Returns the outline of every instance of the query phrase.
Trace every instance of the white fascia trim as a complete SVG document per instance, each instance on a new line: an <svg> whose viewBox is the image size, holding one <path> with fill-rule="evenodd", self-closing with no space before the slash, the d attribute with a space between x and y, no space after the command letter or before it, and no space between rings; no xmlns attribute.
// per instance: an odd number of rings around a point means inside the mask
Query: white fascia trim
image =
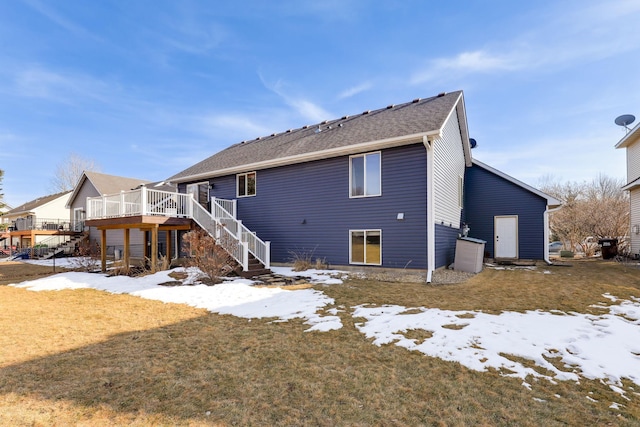
<svg viewBox="0 0 640 427"><path fill-rule="evenodd" d="M473 158L473 163L513 183L547 200L547 205L552 208L558 207L562 205L561 201L537 189L514 178Z"/></svg>
<svg viewBox="0 0 640 427"><path fill-rule="evenodd" d="M640 139L640 122L635 127L624 136L615 146L615 148L624 148L629 146L636 142Z"/></svg>
<svg viewBox="0 0 640 427"><path fill-rule="evenodd" d="M83 184L85 180L89 180L89 182L91 182L85 173L83 172L78 182L74 188L65 205L66 208L71 208L71 205L73 201L77 196L81 187ZM95 189L95 184L94 187Z"/></svg>
<svg viewBox="0 0 640 427"><path fill-rule="evenodd" d="M170 181L177 183L187 182L199 179L221 176L253 170L258 170L318 160L345 155L349 155L366 151L372 151L401 146L413 143L421 143L424 137L433 139L441 136L441 129L436 130L422 133L408 135L363 143L297 155L290 156L237 166L174 179Z"/></svg>
<svg viewBox="0 0 640 427"><path fill-rule="evenodd" d="M472 164L472 158L469 133L468 130L468 125L466 113L466 108L463 99L463 93L461 92L455 105L451 110L446 118L443 123L443 128L448 121L452 115L454 111L458 111L458 124L460 128L462 139L464 156L465 158L465 165L469 168Z"/></svg>

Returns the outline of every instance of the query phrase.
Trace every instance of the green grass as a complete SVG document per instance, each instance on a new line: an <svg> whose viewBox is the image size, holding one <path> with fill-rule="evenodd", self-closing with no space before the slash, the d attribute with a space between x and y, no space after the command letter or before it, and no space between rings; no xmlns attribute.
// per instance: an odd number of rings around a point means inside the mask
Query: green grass
<svg viewBox="0 0 640 427"><path fill-rule="evenodd" d="M390 345L377 347L356 330L350 307L365 303L486 311L550 309L584 312L595 310L589 306L603 301L602 293L608 292L621 298L640 295L640 271L607 261L573 261L571 267L541 267L537 270L486 270L463 284L435 286L421 284L350 280L341 285L319 287L347 311L340 314L344 328L324 333L306 332L302 322L273 323L213 314L193 308L89 290L38 292L0 286L0 425L307 425L311 426L430 425L456 426L479 425L640 425L640 396L628 391L629 402L598 381L558 382L528 380L533 389L524 388L520 379L504 377L497 372L474 372L462 366ZM410 331L412 338L429 339L428 331ZM625 403L619 410L608 408L612 401Z"/></svg>

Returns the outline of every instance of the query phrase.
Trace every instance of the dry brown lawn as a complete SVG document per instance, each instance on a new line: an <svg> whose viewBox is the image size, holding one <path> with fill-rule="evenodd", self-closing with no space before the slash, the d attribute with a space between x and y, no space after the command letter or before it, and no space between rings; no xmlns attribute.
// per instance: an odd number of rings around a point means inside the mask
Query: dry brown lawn
<svg viewBox="0 0 640 427"><path fill-rule="evenodd" d="M273 323L213 314L199 309L90 290L36 292L0 285L0 425L20 426L115 425L307 425L311 426L430 425L455 426L480 425L640 425L640 394L627 391L628 402L598 381L565 382L531 381L533 389L524 388L520 379L507 378L496 372L475 372L464 367L393 346L376 347L355 329L350 307L365 303L434 307L445 309L486 311L550 309L591 313L591 305L603 301L602 294L607 292L621 298L640 295L640 270L612 262L575 260L570 267L540 267L536 270L486 270L462 284L435 286L350 279L343 284L319 287L342 307L343 329L322 333L306 332L301 322ZM0 263L0 284L30 280L40 273L31 266L16 268ZM618 409L608 408L612 401L625 403Z"/></svg>

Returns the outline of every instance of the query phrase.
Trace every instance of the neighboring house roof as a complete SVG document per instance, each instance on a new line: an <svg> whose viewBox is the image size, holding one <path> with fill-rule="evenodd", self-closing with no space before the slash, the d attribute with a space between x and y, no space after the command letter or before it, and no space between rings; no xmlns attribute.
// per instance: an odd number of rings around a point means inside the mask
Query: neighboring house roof
<svg viewBox="0 0 640 427"><path fill-rule="evenodd" d="M43 206L48 203L61 197L67 195L71 193L70 191L66 191L38 198L23 204L5 213L5 215L9 216L13 216L26 213L33 212L37 208Z"/></svg>
<svg viewBox="0 0 640 427"><path fill-rule="evenodd" d="M424 138L435 138L439 136L445 123L454 111L458 112L460 126L467 163L471 164L467 123L462 90L429 98L421 99L376 110L326 121L316 124L238 143L229 147L169 178L173 182L184 182L222 175L328 158L375 149L379 149L413 143Z"/></svg>
<svg viewBox="0 0 640 427"><path fill-rule="evenodd" d="M473 164L478 166L497 175L510 182L521 187L526 190L539 196L547 200L547 206L550 208L556 208L562 205L561 201L533 187L514 178L502 172L475 159L473 159Z"/></svg>
<svg viewBox="0 0 640 427"><path fill-rule="evenodd" d="M640 140L640 122L624 136L615 146L615 148L625 148Z"/></svg>
<svg viewBox="0 0 640 427"><path fill-rule="evenodd" d="M79 191L87 180L91 183L98 193L102 195L109 194L114 194L124 190L131 190L137 188L142 184L147 185L151 183L151 181L134 178L130 178L112 175L89 171L85 171L80 178L71 195L67 203L67 207L70 207L77 196Z"/></svg>
<svg viewBox="0 0 640 427"><path fill-rule="evenodd" d="M640 185L640 177L628 183L624 186L623 185L622 190L629 191L630 191L639 187Z"/></svg>
<svg viewBox="0 0 640 427"><path fill-rule="evenodd" d="M13 209L9 204L5 203L4 204L1 208L0 206L0 215L9 211Z"/></svg>

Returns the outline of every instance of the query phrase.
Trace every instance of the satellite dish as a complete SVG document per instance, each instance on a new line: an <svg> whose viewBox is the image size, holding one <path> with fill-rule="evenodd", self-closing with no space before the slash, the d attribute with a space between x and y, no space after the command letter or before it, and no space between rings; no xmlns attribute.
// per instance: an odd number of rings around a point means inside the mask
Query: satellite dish
<svg viewBox="0 0 640 427"><path fill-rule="evenodd" d="M477 145L477 143L475 139L474 138L470 138L469 140L471 149L474 149Z"/></svg>
<svg viewBox="0 0 640 427"><path fill-rule="evenodd" d="M635 120L635 116L628 114L627 114L617 117L614 121L616 125L626 127L624 128L628 130L628 125L632 124Z"/></svg>

